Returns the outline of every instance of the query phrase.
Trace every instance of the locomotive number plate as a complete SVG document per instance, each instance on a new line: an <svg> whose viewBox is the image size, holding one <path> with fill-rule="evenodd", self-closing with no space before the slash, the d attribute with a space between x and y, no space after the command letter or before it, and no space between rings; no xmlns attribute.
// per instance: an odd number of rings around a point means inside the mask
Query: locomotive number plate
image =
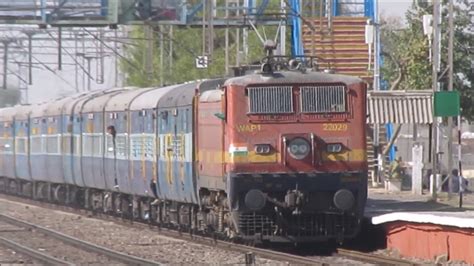
<svg viewBox="0 0 474 266"><path fill-rule="evenodd" d="M348 126L347 124L335 123L326 123L324 124L323 125L323 130L326 131L346 131L348 130Z"/></svg>

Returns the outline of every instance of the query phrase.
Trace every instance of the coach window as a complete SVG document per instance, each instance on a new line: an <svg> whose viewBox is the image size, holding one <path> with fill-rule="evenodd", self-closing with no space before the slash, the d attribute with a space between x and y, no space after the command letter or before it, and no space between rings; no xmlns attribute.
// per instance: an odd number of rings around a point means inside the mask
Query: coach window
<svg viewBox="0 0 474 266"><path fill-rule="evenodd" d="M35 135L31 137L31 152L37 154L42 153L42 139L40 135Z"/></svg>
<svg viewBox="0 0 474 266"><path fill-rule="evenodd" d="M3 147L4 152L9 153L13 151L12 143L13 143L11 139L12 138L8 138L4 140L4 143L2 149Z"/></svg>
<svg viewBox="0 0 474 266"><path fill-rule="evenodd" d="M182 120L183 126L182 131L185 133L187 133L188 129L188 117L189 109L185 109L182 113Z"/></svg>
<svg viewBox="0 0 474 266"><path fill-rule="evenodd" d="M161 133L165 133L168 127L168 119L169 121L168 115L168 111L163 111L160 113L161 119L160 123L161 125Z"/></svg>
<svg viewBox="0 0 474 266"><path fill-rule="evenodd" d="M3 147L5 142L3 138L1 136L0 139L0 154L3 154L4 150L4 148Z"/></svg>
<svg viewBox="0 0 474 266"><path fill-rule="evenodd" d="M90 156L91 154L91 145L90 136L87 135L83 133L82 140L82 147L83 155L86 156Z"/></svg>
<svg viewBox="0 0 474 266"><path fill-rule="evenodd" d="M96 133L92 133L94 134L91 136L93 140L93 145L92 152L94 157L101 157L102 155L102 136Z"/></svg>
<svg viewBox="0 0 474 266"><path fill-rule="evenodd" d="M62 153L67 154L71 154L72 150L71 147L71 143L72 139L70 135L63 135L62 138Z"/></svg>
<svg viewBox="0 0 474 266"><path fill-rule="evenodd" d="M26 154L26 138L17 138L16 141L16 152L19 154Z"/></svg>
<svg viewBox="0 0 474 266"><path fill-rule="evenodd" d="M122 135L118 135L116 138L116 154L120 156L124 156L124 158L127 154L127 141L126 136Z"/></svg>
<svg viewBox="0 0 474 266"><path fill-rule="evenodd" d="M140 157L141 156L142 148L141 137L139 136L133 135L130 137L131 149L131 157L135 158L135 159Z"/></svg>
<svg viewBox="0 0 474 266"><path fill-rule="evenodd" d="M46 148L46 152L49 154L58 154L59 152L59 146L58 139L59 139L57 135L53 135L51 136L46 136L46 143L47 147Z"/></svg>

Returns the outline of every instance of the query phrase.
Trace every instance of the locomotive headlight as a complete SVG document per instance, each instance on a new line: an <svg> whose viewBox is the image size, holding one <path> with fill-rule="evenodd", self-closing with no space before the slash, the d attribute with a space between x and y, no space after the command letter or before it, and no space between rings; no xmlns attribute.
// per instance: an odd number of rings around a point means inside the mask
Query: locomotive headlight
<svg viewBox="0 0 474 266"><path fill-rule="evenodd" d="M271 145L269 144L256 144L254 148L254 149L257 154L269 154L271 151Z"/></svg>
<svg viewBox="0 0 474 266"><path fill-rule="evenodd" d="M291 157L295 158L293 159L301 160L307 157L310 152L310 146L308 142L305 139L301 138L296 138L292 140L291 140L288 146L288 151Z"/></svg>
<svg viewBox="0 0 474 266"><path fill-rule="evenodd" d="M355 203L355 199L354 195L350 190L344 189L340 189L334 194L333 201L334 205L339 209L343 211L347 211L351 209L354 205Z"/></svg>
<svg viewBox="0 0 474 266"><path fill-rule="evenodd" d="M338 153L342 151L342 144L338 143L330 143L332 144L327 144L326 146L327 152L332 153Z"/></svg>
<svg viewBox="0 0 474 266"><path fill-rule="evenodd" d="M246 193L244 200L245 204L247 208L253 211L257 211L262 209L265 207L266 203L266 195L260 190L256 189L252 189Z"/></svg>

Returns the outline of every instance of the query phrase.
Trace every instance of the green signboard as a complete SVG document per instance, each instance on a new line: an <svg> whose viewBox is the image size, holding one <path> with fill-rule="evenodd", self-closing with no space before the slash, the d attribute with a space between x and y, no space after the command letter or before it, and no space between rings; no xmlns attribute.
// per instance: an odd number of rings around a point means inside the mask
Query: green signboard
<svg viewBox="0 0 474 266"><path fill-rule="evenodd" d="M460 97L458 91L438 91L440 92L435 92L434 97L434 116L439 117L458 116L460 113Z"/></svg>

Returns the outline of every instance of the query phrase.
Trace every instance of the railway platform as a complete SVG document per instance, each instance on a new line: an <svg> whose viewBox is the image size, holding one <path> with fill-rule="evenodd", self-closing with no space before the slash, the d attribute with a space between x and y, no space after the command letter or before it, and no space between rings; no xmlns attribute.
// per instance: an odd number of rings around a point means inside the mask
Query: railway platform
<svg viewBox="0 0 474 266"><path fill-rule="evenodd" d="M385 234L386 248L398 251L401 256L422 259L432 261L450 261L474 264L474 194L470 193L463 196L463 208L459 208L459 196L454 193L450 199L445 193L440 193L438 202L432 201L429 194L419 196L413 195L410 191L394 192L386 192L382 189L370 188L365 214L372 226L382 227Z"/></svg>

